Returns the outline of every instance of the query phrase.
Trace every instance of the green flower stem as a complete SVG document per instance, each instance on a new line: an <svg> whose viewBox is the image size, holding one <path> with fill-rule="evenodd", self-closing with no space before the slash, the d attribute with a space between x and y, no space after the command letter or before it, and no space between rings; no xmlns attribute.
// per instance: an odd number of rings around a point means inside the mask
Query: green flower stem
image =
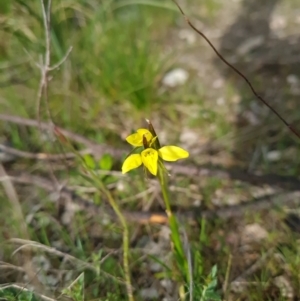
<svg viewBox="0 0 300 301"><path fill-rule="evenodd" d="M183 247L180 237L179 226L177 220L175 216L172 212L170 202L169 192L166 179L165 171L161 168L159 166L158 171L158 177L160 184L166 208L166 212L168 216L171 233L171 239L174 246L174 253L176 260L177 263L179 263L179 267L184 276L185 280L188 281L188 264Z"/></svg>
<svg viewBox="0 0 300 301"><path fill-rule="evenodd" d="M117 203L114 199L110 192L106 189L105 185L100 181L98 175L86 165L85 161L81 154L69 144L74 153L81 159L84 166L89 171L91 176L95 182L104 193L106 196L110 205L118 217L122 226L123 230L123 264L125 277L125 281L127 293L129 301L134 301L133 291L132 289L130 272L129 263L129 232L126 220L119 207Z"/></svg>
<svg viewBox="0 0 300 301"><path fill-rule="evenodd" d="M130 301L134 301L133 293L132 289L130 273L129 262L129 232L125 217L124 216L121 211L117 203L108 190L104 187L103 183L99 181L100 187L105 194L110 204L110 205L113 209L118 217L123 228L123 263L125 278L126 287L129 300Z"/></svg>

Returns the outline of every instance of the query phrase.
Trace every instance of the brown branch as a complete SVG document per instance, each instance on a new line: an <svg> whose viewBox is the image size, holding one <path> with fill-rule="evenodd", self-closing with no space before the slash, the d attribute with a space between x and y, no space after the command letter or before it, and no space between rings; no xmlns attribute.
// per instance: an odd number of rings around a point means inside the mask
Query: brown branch
<svg viewBox="0 0 300 301"><path fill-rule="evenodd" d="M92 150L94 155L96 155L108 153L115 157L120 158L124 154L123 150L116 149L108 146L100 145L89 139L85 137L67 130L59 127L56 127L59 131L61 133L66 137L76 142L84 145L88 148ZM39 128L39 129L46 130L53 132L53 124L39 121L33 119L29 119L17 116L4 114L0 114L0 120L22 125Z"/></svg>
<svg viewBox="0 0 300 301"><path fill-rule="evenodd" d="M177 214L179 219L187 220L192 222L204 218L210 219L216 217L224 219L241 216L249 211L257 212L258 211L269 209L275 206L282 206L299 204L300 190L299 186L297 191L286 193L275 193L271 195L265 195L259 198L255 198L237 205L227 206L221 206L212 210L204 210L201 208L194 208L191 210L182 211ZM105 204L100 207L78 195L72 190L65 186L63 186L59 191L61 197L66 198L71 201L82 209L93 215L101 216L104 212L110 216L116 218L114 211L109 206ZM157 224L164 224L168 223L168 216L163 212L153 212L129 211L123 210L122 212L128 221L135 222L142 224L152 223ZM36 176L26 173L9 173L9 179L14 182L25 184L34 185L50 192L57 191L57 186L47 179L42 177Z"/></svg>
<svg viewBox="0 0 300 301"><path fill-rule="evenodd" d="M12 214L15 219L15 222L19 224L20 233L21 237L29 240L30 236L24 215L23 214L21 205L19 199L18 195L11 179L8 175L2 164L0 164L0 177L2 180L2 185L4 189L6 195L12 206ZM32 261L32 257L30 252L25 252L19 258L22 262L23 268L31 282L41 291L42 287L40 282L37 276L37 270L35 265Z"/></svg>
<svg viewBox="0 0 300 301"><path fill-rule="evenodd" d="M265 185L276 186L294 191L299 189L300 185L300 181L297 177L289 176L284 176L273 174L258 175L234 168L229 168L225 169L219 166L210 165L208 166L204 165L200 166L177 164L174 163L165 165L170 170L172 174L180 174L192 177L216 177L222 179L228 179L237 180L259 186ZM97 158L98 158L107 153L111 154L115 159L119 160L126 151L105 145L100 145L85 137L62 128L58 128L61 133L66 137L78 143L82 144L87 148L79 152L82 154L91 154ZM25 152L1 145L0 144L0 149L14 155L30 159L49 160L57 160L64 157L68 159L74 157L73 153L59 154L47 154L43 153L37 154ZM10 122L21 125L36 127L46 130L52 130L51 124L34 120L11 115L0 114L0 120Z"/></svg>
<svg viewBox="0 0 300 301"><path fill-rule="evenodd" d="M300 182L299 178L291 176L283 176L275 174L266 174L260 175L252 173L249 173L243 170L235 168L227 168L225 169L219 166L210 165L208 166L204 165L200 166L191 165L175 164L166 164L167 167L170 168L171 172L177 174L188 175L191 177L214 177L222 179L228 179L235 180L248 183L257 186L261 186L266 185L275 186L293 191L299 190L300 186Z"/></svg>
<svg viewBox="0 0 300 301"><path fill-rule="evenodd" d="M300 138L300 134L292 125L288 123L282 115L274 108L261 96L258 93L253 86L250 80L238 69L235 66L228 62L216 48L209 39L203 32L196 28L186 15L181 7L177 2L178 1L174 0L173 1L176 5L185 19L188 25L206 41L220 59L222 61L237 74L245 81L256 98L259 100L273 112L283 123L289 130L299 138Z"/></svg>
<svg viewBox="0 0 300 301"><path fill-rule="evenodd" d="M57 160L72 159L76 157L76 154L70 152L70 153L55 154L45 153L33 153L20 150L1 144L0 145L0 150L5 153L7 153L16 157L19 157L27 159L42 160L48 160L52 161ZM82 155L89 154L90 154L91 150L87 149L78 152Z"/></svg>

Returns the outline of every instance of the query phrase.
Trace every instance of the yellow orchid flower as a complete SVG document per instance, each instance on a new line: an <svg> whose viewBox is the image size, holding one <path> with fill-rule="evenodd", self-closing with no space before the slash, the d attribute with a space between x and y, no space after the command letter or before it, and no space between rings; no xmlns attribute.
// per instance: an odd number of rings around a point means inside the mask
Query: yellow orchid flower
<svg viewBox="0 0 300 301"><path fill-rule="evenodd" d="M153 138L153 136L149 130L145 129L138 129L136 133L133 134L128 136L126 139L127 142L132 145L136 147L139 147L144 145L143 142L144 136L147 141L147 142L151 142Z"/></svg>
<svg viewBox="0 0 300 301"><path fill-rule="evenodd" d="M167 161L176 161L179 159L187 158L190 154L182 148L175 146L165 146L160 148L156 150L152 146L157 139L157 137L153 137L152 133L146 129L139 129L136 133L129 136L126 139L127 142L136 147L144 146L146 148L139 154L132 154L127 157L124 162L122 168L122 174L126 173L131 170L137 168L143 164L149 171L149 172L155 176L157 175L158 165L160 159ZM144 145L147 144L147 146Z"/></svg>

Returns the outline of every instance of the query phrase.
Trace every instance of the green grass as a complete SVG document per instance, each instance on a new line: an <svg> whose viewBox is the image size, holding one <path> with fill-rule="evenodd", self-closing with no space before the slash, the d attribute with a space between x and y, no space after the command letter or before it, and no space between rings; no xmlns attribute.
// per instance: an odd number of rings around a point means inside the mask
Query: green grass
<svg viewBox="0 0 300 301"><path fill-rule="evenodd" d="M52 55L53 64L62 59L65 53L70 46L74 47L70 57L61 69L53 72L50 107L54 116L72 125L78 121L78 117L82 115L82 121L89 120L88 128L99 117L126 103L134 110L149 109L162 101L157 92L158 84L167 66L168 55L163 54L159 46L165 38L164 31L156 32L162 22L165 28L174 21L175 12L167 4L165 9L154 7L161 2L149 2L147 6L137 4L124 1L120 3L111 1L102 6L97 5L97 2L81 3L60 2L53 3L53 12L51 29ZM44 44L40 8L38 2L29 6L21 1L14 6L14 10L19 11L19 18L15 21L13 12L7 14L6 31L1 33L4 40L9 35L9 41L2 46L7 55L2 57L4 62L8 60L12 62L17 58L27 61L18 68L21 70L30 68L24 75L19 71L21 79L26 78L31 74L30 79L26 84L30 98L25 106L32 112L35 105L33 90L38 83L38 70L35 70L33 60L37 61L44 49ZM18 98L11 93L15 88L8 87L3 93L11 98ZM10 102L3 108L7 111L14 109L16 103Z"/></svg>

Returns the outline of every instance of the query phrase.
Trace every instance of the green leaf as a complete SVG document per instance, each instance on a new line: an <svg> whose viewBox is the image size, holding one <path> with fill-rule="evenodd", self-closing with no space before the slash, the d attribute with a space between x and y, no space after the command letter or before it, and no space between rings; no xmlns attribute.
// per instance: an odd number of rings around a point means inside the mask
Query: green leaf
<svg viewBox="0 0 300 301"><path fill-rule="evenodd" d="M69 297L75 301L83 301L84 299L84 273L81 273L73 282L70 286L64 289L63 292L65 295Z"/></svg>
<svg viewBox="0 0 300 301"><path fill-rule="evenodd" d="M182 246L182 245L179 234L178 229L177 221L174 215L170 215L172 216L169 216L169 224L170 224L172 243L173 241L176 250L182 259L183 258L185 257L184 252Z"/></svg>
<svg viewBox="0 0 300 301"><path fill-rule="evenodd" d="M204 296L204 300L213 300L217 301L221 300L221 298L219 294L215 292L211 291L206 291Z"/></svg>
<svg viewBox="0 0 300 301"><path fill-rule="evenodd" d="M212 278L216 278L217 272L217 265L214 265L211 270L211 276Z"/></svg>
<svg viewBox="0 0 300 301"><path fill-rule="evenodd" d="M99 165L100 169L105 170L111 170L112 166L113 166L113 162L112 157L108 154L104 154L100 160L99 161Z"/></svg>
<svg viewBox="0 0 300 301"><path fill-rule="evenodd" d="M23 291L21 287L19 288L9 287L3 288L5 289L0 288L0 300L15 301L35 301L39 300L34 294L32 291Z"/></svg>
<svg viewBox="0 0 300 301"><path fill-rule="evenodd" d="M0 14L2 15L9 14L11 11L12 6L11 3L13 2L9 1L0 1Z"/></svg>
<svg viewBox="0 0 300 301"><path fill-rule="evenodd" d="M90 169L94 170L96 166L95 163L95 162L92 156L88 154L87 154L83 156L84 161L87 167Z"/></svg>
<svg viewBox="0 0 300 301"><path fill-rule="evenodd" d="M149 259L150 258L161 265L163 267L164 267L167 272L169 273L173 272L171 270L166 263L162 261L158 258L157 257L150 254L148 254Z"/></svg>
<svg viewBox="0 0 300 301"><path fill-rule="evenodd" d="M217 284L217 279L213 279L208 285L207 289L210 290L214 290L216 288Z"/></svg>

